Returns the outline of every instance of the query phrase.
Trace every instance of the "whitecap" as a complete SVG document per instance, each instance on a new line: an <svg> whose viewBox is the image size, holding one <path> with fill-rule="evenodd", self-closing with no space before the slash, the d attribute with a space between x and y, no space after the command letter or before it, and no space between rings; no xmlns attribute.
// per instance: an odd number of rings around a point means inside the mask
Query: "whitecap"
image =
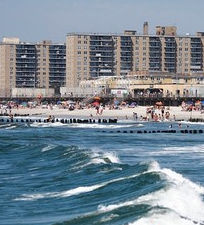
<svg viewBox="0 0 204 225"><path fill-rule="evenodd" d="M132 127L132 125L128 125L114 124L116 125L110 124L85 124L76 123L72 124L69 124L70 127L77 128L84 128L99 129L112 129L121 128L125 128Z"/></svg>
<svg viewBox="0 0 204 225"><path fill-rule="evenodd" d="M203 153L204 151L204 144L199 144L201 145L185 146L180 147L182 146L171 147L167 147L162 150L164 150L163 153L193 153L191 152Z"/></svg>
<svg viewBox="0 0 204 225"><path fill-rule="evenodd" d="M93 152L93 153L91 156L90 154L91 160L88 164L88 165L91 164L97 164L104 163L102 164L113 163L117 163L117 164L121 163L120 160L115 152Z"/></svg>
<svg viewBox="0 0 204 225"><path fill-rule="evenodd" d="M10 126L8 127L4 128L6 129L13 129L17 127L15 126Z"/></svg>
<svg viewBox="0 0 204 225"><path fill-rule="evenodd" d="M204 122L196 122L184 121L180 121L182 122L178 122L182 124L186 124L189 125L187 124L198 125L204 125Z"/></svg>
<svg viewBox="0 0 204 225"><path fill-rule="evenodd" d="M116 204L106 205L99 205L97 209L101 212L106 212L114 210L118 208L126 206L142 204L146 204L150 205L154 207L160 207L164 208L170 212L174 212L178 216L178 220L184 220L185 224L195 224L190 221L196 221L196 223L204 223L204 203L202 199L202 195L204 194L204 189L201 185L196 184L184 177L180 174L167 168L161 169L157 162L152 162L149 168L149 172L156 172L160 174L162 178L167 179L167 186L161 190L139 197L139 198ZM156 224L160 225L168 224L166 225L173 224L180 224L178 223L170 223L171 219L165 223L160 222L164 220L160 217L164 216L159 214L158 217L154 217L157 219L158 223L153 223L153 219L151 216L150 219L143 218L138 222L133 223L136 224ZM185 219L182 218L187 218L187 222Z"/></svg>
<svg viewBox="0 0 204 225"><path fill-rule="evenodd" d="M49 151L55 148L57 146L52 144L47 146L43 148L42 148L41 152L44 152Z"/></svg>
<svg viewBox="0 0 204 225"><path fill-rule="evenodd" d="M46 198L55 198L59 197L60 198L69 197L74 195L78 195L84 193L90 192L105 186L110 184L116 182L132 178L139 176L144 173L140 173L129 176L118 178L108 181L90 186L85 186L79 187L72 189L60 192L49 192L45 193L27 194L23 194L21 197L13 199L16 201L31 201Z"/></svg>
<svg viewBox="0 0 204 225"><path fill-rule="evenodd" d="M162 214L158 214L156 213L152 215L148 215L147 217L143 218L140 219L134 222L127 224L130 225L165 225L195 225L194 221L192 221L186 218L181 218L180 216L173 212L169 212L169 213Z"/></svg>
<svg viewBox="0 0 204 225"><path fill-rule="evenodd" d="M35 122L29 125L32 127L39 127L43 128L52 127L58 127L67 126L67 124L59 123L61 122L49 123L45 123L41 122L43 123Z"/></svg>

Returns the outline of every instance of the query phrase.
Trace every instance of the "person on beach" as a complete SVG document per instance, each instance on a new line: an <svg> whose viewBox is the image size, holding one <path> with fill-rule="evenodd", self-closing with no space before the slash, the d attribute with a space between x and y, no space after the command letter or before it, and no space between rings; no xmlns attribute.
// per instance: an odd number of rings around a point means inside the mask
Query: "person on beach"
<svg viewBox="0 0 204 225"><path fill-rule="evenodd" d="M136 120L138 119L138 116L136 112L133 112L133 119Z"/></svg>
<svg viewBox="0 0 204 225"><path fill-rule="evenodd" d="M51 122L52 118L52 116L50 114L47 119L48 122Z"/></svg>
<svg viewBox="0 0 204 225"><path fill-rule="evenodd" d="M99 106L96 106L96 115L100 115L99 110Z"/></svg>
<svg viewBox="0 0 204 225"><path fill-rule="evenodd" d="M102 115L103 113L103 106L101 105L99 109L99 114Z"/></svg>

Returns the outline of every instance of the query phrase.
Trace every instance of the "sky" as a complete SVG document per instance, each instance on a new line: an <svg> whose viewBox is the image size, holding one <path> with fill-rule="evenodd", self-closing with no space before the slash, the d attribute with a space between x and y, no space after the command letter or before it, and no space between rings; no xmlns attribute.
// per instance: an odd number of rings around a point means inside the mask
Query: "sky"
<svg viewBox="0 0 204 225"><path fill-rule="evenodd" d="M35 42L43 40L51 40L54 42L65 42L66 34L70 32L115 33L122 33L123 31L128 29L135 30L141 34L144 21L149 21L149 33L155 33L155 25L172 25L177 26L177 33L182 35L187 33L194 34L198 31L204 31L204 0L0 0L0 40L3 37L19 37L21 41L26 41Z"/></svg>

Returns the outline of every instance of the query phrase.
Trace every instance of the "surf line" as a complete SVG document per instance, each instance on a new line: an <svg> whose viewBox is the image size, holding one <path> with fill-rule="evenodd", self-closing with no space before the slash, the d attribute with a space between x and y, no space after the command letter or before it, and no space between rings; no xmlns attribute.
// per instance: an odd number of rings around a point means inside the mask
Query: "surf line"
<svg viewBox="0 0 204 225"><path fill-rule="evenodd" d="M174 133L191 134L199 134L204 133L204 130L200 129L195 130L197 129L191 130L186 129L184 130L115 130L117 131L109 130L105 130L99 131L97 132L108 133L130 133L143 134L160 133Z"/></svg>
<svg viewBox="0 0 204 225"><path fill-rule="evenodd" d="M59 123L59 122L63 124L76 123L86 124L89 123L115 123L113 124L117 123L117 119L83 119L69 118L71 119L63 118L64 119L57 118L51 119L53 118L44 119L46 118L20 118L0 118L0 123L35 123L33 122L40 123Z"/></svg>

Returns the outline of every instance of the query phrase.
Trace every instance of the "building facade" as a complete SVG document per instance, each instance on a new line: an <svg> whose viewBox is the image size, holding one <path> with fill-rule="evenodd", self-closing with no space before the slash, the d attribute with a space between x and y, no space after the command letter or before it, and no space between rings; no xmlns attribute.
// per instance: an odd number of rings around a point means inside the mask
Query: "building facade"
<svg viewBox="0 0 204 225"><path fill-rule="evenodd" d="M15 89L15 93L21 93L21 97L24 96L30 96L29 88L32 89L39 89L39 95L48 96L52 93L59 96L59 91L61 86L65 86L66 74L66 48L65 44L54 44L50 41L43 41L39 43L28 43L22 42L17 38L4 38L0 45L0 97L12 97L12 89ZM53 88L55 92L48 90Z"/></svg>
<svg viewBox="0 0 204 225"><path fill-rule="evenodd" d="M204 46L204 36L202 32L198 32L196 36L189 36L188 34L184 36L178 36L176 27L172 26L166 27L156 26L156 35L148 35L148 25L146 22L143 29L145 34L141 35L134 31L125 31L124 34L84 34L72 33L67 35L66 42L67 53L66 74L66 87L77 87L80 81L105 76L124 76L132 72L142 71L170 73L185 75L190 75L204 72Z"/></svg>
<svg viewBox="0 0 204 225"><path fill-rule="evenodd" d="M63 92L69 95L69 89L79 87L80 81L115 76L124 77L132 74L145 73L167 73L176 74L180 76L194 76L204 73L204 32L199 32L194 36L187 35L183 36L177 35L177 29L173 26L162 27L157 25L155 35L150 35L148 31L148 23L145 22L143 28L143 34L138 34L133 30L127 30L122 34L107 34L71 33L66 35L66 44L54 44L50 41L44 41L37 43L30 43L20 42L19 38L4 38L0 45L0 97L8 97L12 96L12 89L15 88L15 93L24 93L20 89L24 88L25 96L29 88L44 89L41 94L44 95L50 95L50 93L55 93L52 95L60 95L60 88L64 87ZM54 92L47 90L54 89Z"/></svg>

